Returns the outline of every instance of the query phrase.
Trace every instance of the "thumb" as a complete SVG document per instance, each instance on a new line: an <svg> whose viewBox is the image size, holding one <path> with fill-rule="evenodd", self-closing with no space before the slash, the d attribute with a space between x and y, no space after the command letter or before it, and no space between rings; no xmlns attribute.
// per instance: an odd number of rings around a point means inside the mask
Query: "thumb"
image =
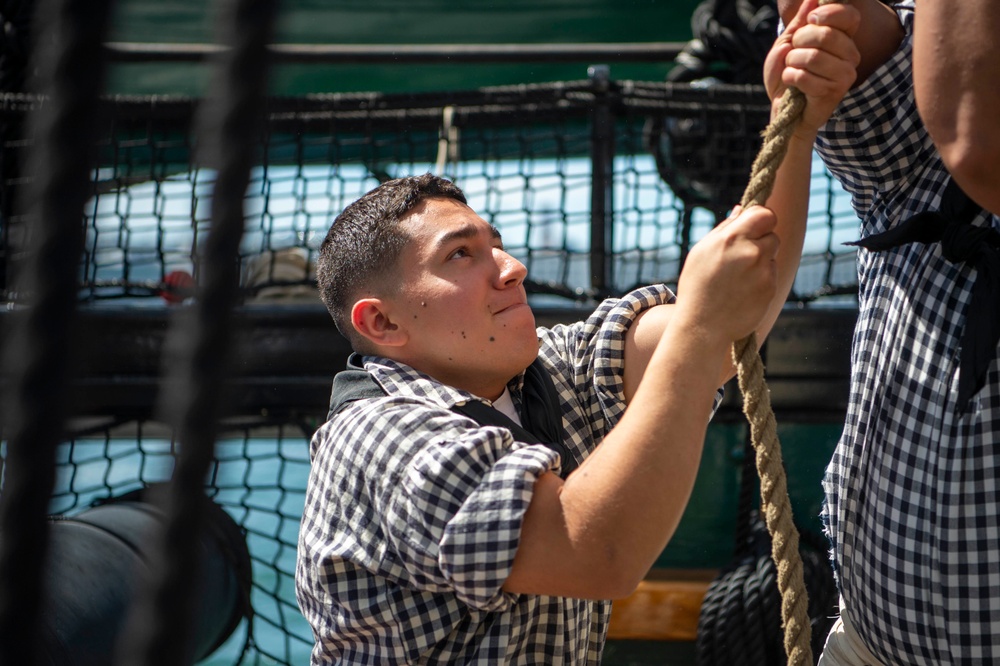
<svg viewBox="0 0 1000 666"><path fill-rule="evenodd" d="M738 217L732 219L731 226L731 231L752 239L759 238L773 233L776 225L776 217L772 210L764 206L755 205L742 210Z"/></svg>
<svg viewBox="0 0 1000 666"><path fill-rule="evenodd" d="M729 213L726 218L716 224L715 228L726 226L730 224L742 213L743 209L740 204L736 204L733 208Z"/></svg>

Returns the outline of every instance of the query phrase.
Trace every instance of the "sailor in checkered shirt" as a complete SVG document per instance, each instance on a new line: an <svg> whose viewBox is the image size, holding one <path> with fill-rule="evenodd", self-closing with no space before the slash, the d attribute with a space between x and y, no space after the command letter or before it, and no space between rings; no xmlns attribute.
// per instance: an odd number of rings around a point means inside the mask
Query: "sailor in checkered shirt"
<svg viewBox="0 0 1000 666"><path fill-rule="evenodd" d="M959 176L979 195L983 194L956 161L954 183L917 110L925 92L934 104L951 103L950 81L940 79L915 93L915 42L925 49L923 64L932 59L936 75L960 81L974 72L942 69L941 56L962 57L992 51L991 76L1000 60L995 44L1000 12L982 3L904 2L890 7L871 0L851 0L863 15L857 40L862 56L858 82L819 134L818 153L848 191L861 221L859 249L859 314L852 354L852 385L845 429L825 475L825 510L842 600L841 622L831 635L820 664L972 665L1000 663L1000 385L996 334L1000 320L1000 219L979 206L988 205L999 211L1000 186L975 200L960 197ZM932 34L961 26L966 40L976 39L976 23L993 25L984 42L953 47ZM979 138L997 137L1000 117L993 112ZM778 2L783 16L795 14L799 0ZM981 110L965 95L966 122ZM996 184L999 162L992 162L990 175ZM977 92L996 92L996 79Z"/></svg>
<svg viewBox="0 0 1000 666"><path fill-rule="evenodd" d="M768 206L737 212L705 236L691 252L679 280L677 300L663 285L643 288L602 303L589 318L571 325L537 328L524 290L525 267L504 251L498 231L467 206L463 193L450 182L430 175L388 181L354 203L335 220L321 250L318 273L322 296L336 323L364 362L354 374L377 384L375 394L348 403L318 430L311 443L312 466L301 525L296 576L297 599L316 636L312 664L596 664L603 650L612 599L630 594L662 551L681 518L695 478L707 425L721 395L719 387L733 375L731 344L755 330L762 341L776 319L793 280L802 245L814 135L854 79L853 46L825 49L828 36L818 35L820 67L837 74L837 86L807 74L801 85L810 95L801 135L795 138ZM539 365L554 385L556 408L550 415L564 433L565 459L547 446L517 440L512 428L484 425L456 411L474 401L490 405L524 426L529 417L527 370Z"/></svg>

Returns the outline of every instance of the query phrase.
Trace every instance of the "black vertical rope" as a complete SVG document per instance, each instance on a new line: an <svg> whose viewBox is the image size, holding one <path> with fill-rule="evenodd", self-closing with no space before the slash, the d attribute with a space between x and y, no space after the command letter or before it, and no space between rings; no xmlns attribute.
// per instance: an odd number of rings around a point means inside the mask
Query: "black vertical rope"
<svg viewBox="0 0 1000 666"><path fill-rule="evenodd" d="M248 185L266 89L265 67L276 6L275 0L238 0L226 3L220 14L221 42L229 48L222 53L214 71L214 81L199 119L199 134L207 150L201 157L217 170L211 205L211 226L203 247L200 277L203 286L190 310L178 319L170 332L163 406L174 428L180 447L172 479L163 500L166 522L147 594L141 595L129 617L119 655L119 664L176 666L193 661L192 624L196 619L191 590L198 573L198 541L205 524L200 509L206 475L212 461L232 338L231 311L237 300L239 247L244 227L243 202Z"/></svg>
<svg viewBox="0 0 1000 666"><path fill-rule="evenodd" d="M7 92L25 92L29 75L29 64L31 56L31 18L35 3L28 0L0 0L0 48L0 90Z"/></svg>
<svg viewBox="0 0 1000 666"><path fill-rule="evenodd" d="M31 18L35 4L26 0L0 0L0 93L25 93L29 70L31 35ZM23 125L21 114L0 112L0 185L0 294L8 287L8 253L11 221L17 206L15 199L15 183L20 167L20 152L15 146L15 142L22 137Z"/></svg>
<svg viewBox="0 0 1000 666"><path fill-rule="evenodd" d="M48 540L45 518L54 481L54 457L69 411L67 386L76 342L74 331L78 270L84 241L83 208L88 196L94 133L103 78L103 43L110 11L110 0L51 0L39 6L35 61L39 75L35 86L46 99L28 120L35 143L29 154L26 172L32 179L23 202L33 226L18 281L31 300L29 307L18 317L4 352L12 386L6 412L7 461L4 488L0 503L0 614L0 664L32 665L38 636L39 593Z"/></svg>

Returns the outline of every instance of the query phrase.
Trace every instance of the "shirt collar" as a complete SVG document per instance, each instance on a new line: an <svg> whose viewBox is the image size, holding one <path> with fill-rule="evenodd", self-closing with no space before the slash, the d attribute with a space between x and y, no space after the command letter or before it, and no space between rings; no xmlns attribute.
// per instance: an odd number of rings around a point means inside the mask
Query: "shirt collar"
<svg viewBox="0 0 1000 666"><path fill-rule="evenodd" d="M478 400L490 405L489 401L466 391L444 384L406 364L387 358L375 356L364 356L363 361L364 367L374 378L389 396L407 397L430 401L448 409L472 400ZM511 392L520 395L525 373L521 372L506 385Z"/></svg>

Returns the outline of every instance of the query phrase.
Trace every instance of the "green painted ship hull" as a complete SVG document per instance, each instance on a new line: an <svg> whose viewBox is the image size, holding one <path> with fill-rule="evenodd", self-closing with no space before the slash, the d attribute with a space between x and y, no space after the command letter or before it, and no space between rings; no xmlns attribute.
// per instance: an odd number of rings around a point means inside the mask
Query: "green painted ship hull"
<svg viewBox="0 0 1000 666"><path fill-rule="evenodd" d="M690 17L697 0L642 1L638 0L512 0L501 2L414 0L377 0L369 3L352 0L300 0L281 3L275 43L336 45L393 44L508 44L685 42L691 37ZM367 91L396 92L460 89L585 78L589 62L572 63L491 64L375 65L279 65L271 73L271 91L277 95ZM126 0L117 6L111 41L149 43L210 43L214 41L212 4L199 0ZM111 91L124 94L178 94L198 96L205 92L206 68L160 62L159 64L120 64L111 70ZM671 68L671 62L615 64L612 74L618 79L661 80Z"/></svg>

